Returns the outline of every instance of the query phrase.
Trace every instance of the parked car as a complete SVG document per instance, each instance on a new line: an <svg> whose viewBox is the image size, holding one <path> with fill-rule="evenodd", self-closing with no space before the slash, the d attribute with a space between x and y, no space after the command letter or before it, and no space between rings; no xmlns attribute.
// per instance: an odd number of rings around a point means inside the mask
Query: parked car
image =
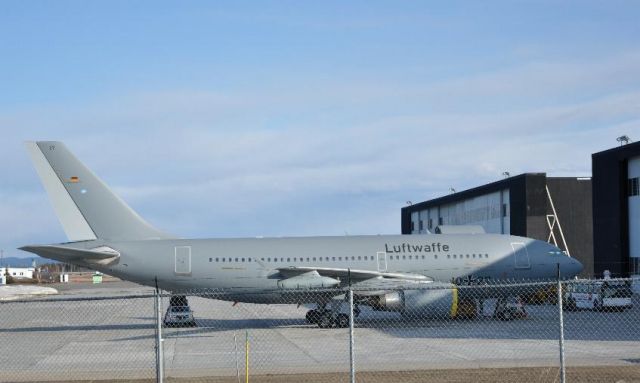
<svg viewBox="0 0 640 383"><path fill-rule="evenodd" d="M633 293L629 281L621 281L614 279L610 280L586 281L579 281L568 284L563 299L563 304L565 309L571 311L582 309L601 311L622 311L633 307L632 298Z"/></svg>
<svg viewBox="0 0 640 383"><path fill-rule="evenodd" d="M180 327L184 326L191 327L195 327L196 325L193 313L189 306L170 306L165 315L163 322L166 327Z"/></svg>
<svg viewBox="0 0 640 383"><path fill-rule="evenodd" d="M494 313L494 317L504 321L508 321L516 319L522 319L527 317L527 314L524 301L518 296L511 296L506 299L498 301L495 308Z"/></svg>

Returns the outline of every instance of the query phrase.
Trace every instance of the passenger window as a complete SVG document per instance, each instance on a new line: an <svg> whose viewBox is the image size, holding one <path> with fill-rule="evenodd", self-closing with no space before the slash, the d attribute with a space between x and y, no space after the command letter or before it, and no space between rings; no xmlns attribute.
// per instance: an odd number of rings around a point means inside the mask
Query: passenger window
<svg viewBox="0 0 640 383"><path fill-rule="evenodd" d="M336 257L332 257L332 261L335 261L336 259Z"/></svg>
<svg viewBox="0 0 640 383"><path fill-rule="evenodd" d="M447 258L450 259L450 254L447 254Z"/></svg>
<svg viewBox="0 0 640 383"><path fill-rule="evenodd" d="M454 253L453 258L456 259L457 257L456 253L455 255Z"/></svg>
<svg viewBox="0 0 640 383"><path fill-rule="evenodd" d="M426 258L425 255L422 255L422 259L424 260Z"/></svg>
<svg viewBox="0 0 640 383"><path fill-rule="evenodd" d="M357 259L360 260L361 260L361 256L358 256Z"/></svg>
<svg viewBox="0 0 640 383"><path fill-rule="evenodd" d="M215 261L218 262L219 262L219 258L216 258Z"/></svg>
<svg viewBox="0 0 640 383"><path fill-rule="evenodd" d="M240 260L244 263L245 262L245 258L243 258Z"/></svg>
<svg viewBox="0 0 640 383"><path fill-rule="evenodd" d="M287 262L290 262L290 258L287 258Z"/></svg>
<svg viewBox="0 0 640 383"><path fill-rule="evenodd" d="M467 259L470 258L469 254L466 254L466 257Z"/></svg>
<svg viewBox="0 0 640 383"><path fill-rule="evenodd" d="M404 254L402 257L403 260L406 260L406 256Z"/></svg>
<svg viewBox="0 0 640 383"><path fill-rule="evenodd" d="M212 262L212 258L209 258L209 262Z"/></svg>
<svg viewBox="0 0 640 383"><path fill-rule="evenodd" d="M235 262L238 262L239 260L239 258L235 258Z"/></svg>
<svg viewBox="0 0 640 383"><path fill-rule="evenodd" d="M250 258L246 259L249 261L247 262L251 262L252 259Z"/></svg>
<svg viewBox="0 0 640 383"><path fill-rule="evenodd" d="M409 259L410 260L412 260L412 256L410 254Z"/></svg>
<svg viewBox="0 0 640 383"><path fill-rule="evenodd" d="M316 261L316 257L313 257L313 261L315 262Z"/></svg>
<svg viewBox="0 0 640 383"><path fill-rule="evenodd" d="M276 258L274 258L274 262L277 262L279 260Z"/></svg>
<svg viewBox="0 0 640 383"><path fill-rule="evenodd" d="M434 259L438 259L438 255L434 255Z"/></svg>

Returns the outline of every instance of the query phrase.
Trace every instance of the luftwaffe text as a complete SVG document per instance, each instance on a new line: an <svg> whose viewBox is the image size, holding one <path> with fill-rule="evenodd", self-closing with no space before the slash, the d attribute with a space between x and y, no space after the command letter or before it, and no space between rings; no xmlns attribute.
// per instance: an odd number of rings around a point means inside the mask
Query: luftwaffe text
<svg viewBox="0 0 640 383"><path fill-rule="evenodd" d="M449 245L438 243L425 244L423 245L416 245L407 243L403 243L398 245L392 245L385 243L385 251L388 253L411 253L434 252L449 252Z"/></svg>

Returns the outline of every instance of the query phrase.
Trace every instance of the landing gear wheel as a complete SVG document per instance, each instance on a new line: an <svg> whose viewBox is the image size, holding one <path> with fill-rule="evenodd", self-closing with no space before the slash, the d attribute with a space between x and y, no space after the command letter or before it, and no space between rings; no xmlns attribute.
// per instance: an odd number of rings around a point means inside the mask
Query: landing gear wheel
<svg viewBox="0 0 640 383"><path fill-rule="evenodd" d="M341 313L339 314L338 314L335 320L336 327L341 328L345 328L349 327L349 317L347 314Z"/></svg>
<svg viewBox="0 0 640 383"><path fill-rule="evenodd" d="M513 316L511 311L509 310L503 310L505 311L501 311L498 315L498 318L503 321L509 321L513 319Z"/></svg>
<svg viewBox="0 0 640 383"><path fill-rule="evenodd" d="M598 300L594 300L593 305L595 311L604 311L603 308L602 303Z"/></svg>
<svg viewBox="0 0 640 383"><path fill-rule="evenodd" d="M305 318L307 322L308 323L313 324L317 324L321 316L321 313L317 310L309 310L306 315Z"/></svg>
<svg viewBox="0 0 640 383"><path fill-rule="evenodd" d="M317 324L319 328L330 328L333 326L334 322L332 316L328 313L327 313L319 317Z"/></svg>

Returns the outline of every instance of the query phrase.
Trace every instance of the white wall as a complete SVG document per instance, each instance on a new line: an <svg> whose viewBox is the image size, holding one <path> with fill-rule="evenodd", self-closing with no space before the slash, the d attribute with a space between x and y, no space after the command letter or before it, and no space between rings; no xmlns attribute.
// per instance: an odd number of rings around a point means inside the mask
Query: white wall
<svg viewBox="0 0 640 383"><path fill-rule="evenodd" d="M9 267L9 273L12 277L17 278L33 278L33 274L35 270L34 268L25 268ZM5 275L6 273L6 269L7 268L4 267L0 268L0 274Z"/></svg>

